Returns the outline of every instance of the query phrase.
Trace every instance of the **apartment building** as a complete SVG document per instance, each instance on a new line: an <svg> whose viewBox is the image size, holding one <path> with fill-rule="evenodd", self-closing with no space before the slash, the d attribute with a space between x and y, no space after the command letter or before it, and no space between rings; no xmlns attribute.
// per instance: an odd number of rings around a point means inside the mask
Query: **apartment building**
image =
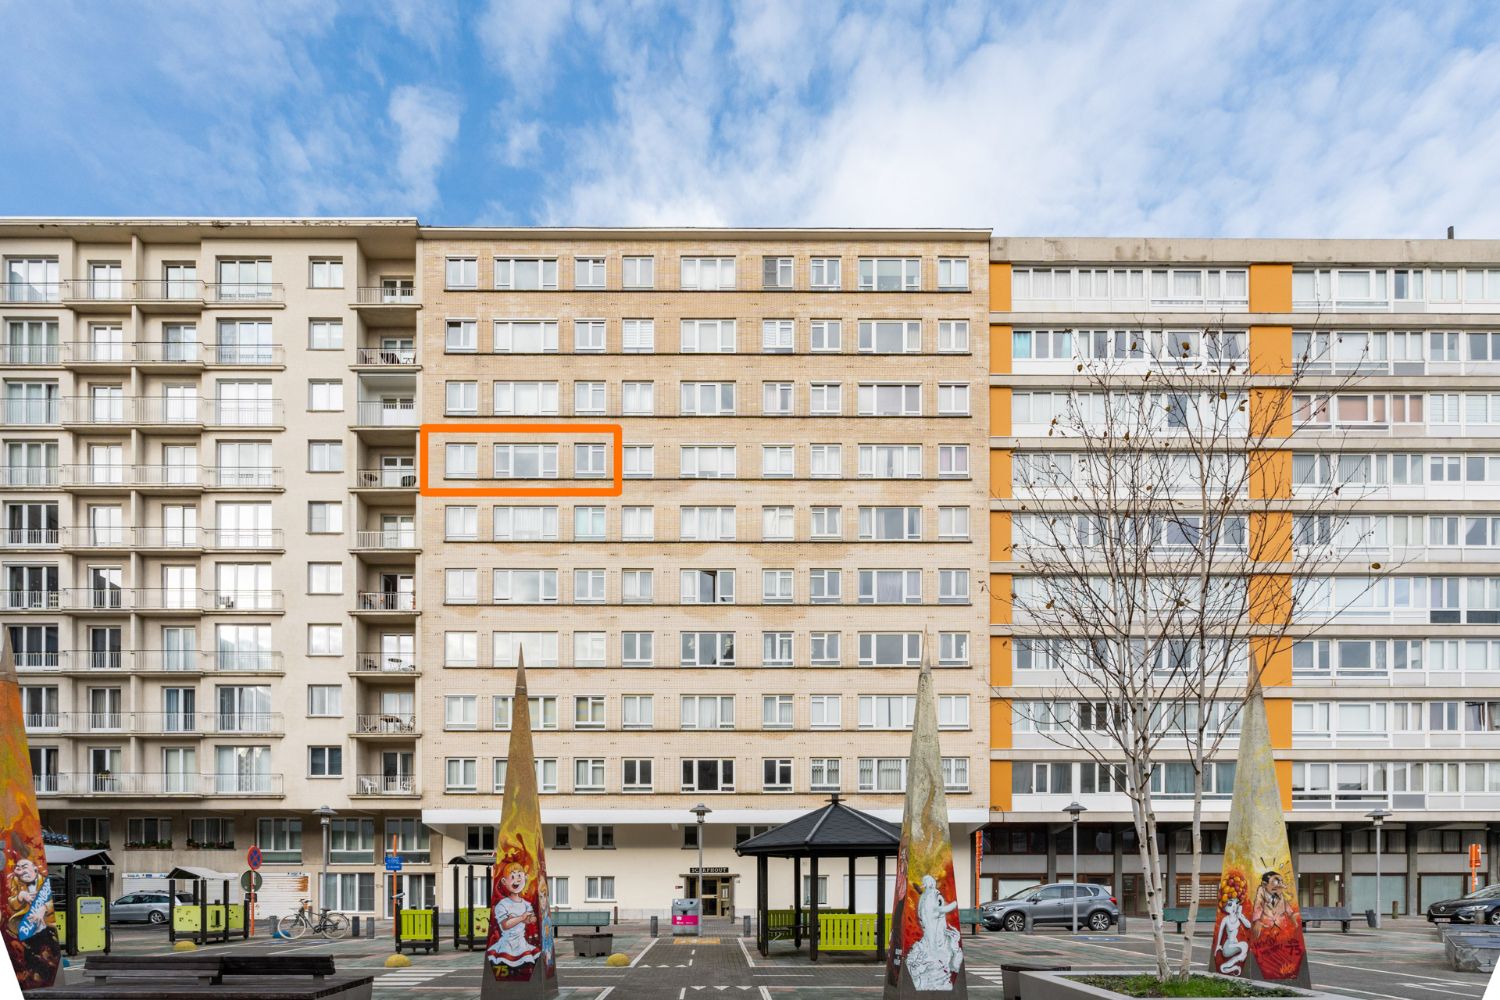
<svg viewBox="0 0 1500 1000"><path fill-rule="evenodd" d="M972 835L989 817L985 572L987 481L978 466L987 435L987 231L454 231L395 220L13 220L0 225L3 400L4 624L17 655L43 821L78 844L107 846L117 862L113 892L149 884L178 863L236 872L252 843L265 855L263 904L276 910L312 893L341 910L386 913L393 889L413 903L453 901L452 860L485 858L498 820L515 664L524 649L530 671L555 901L658 913L674 895L702 895L707 912L732 915L748 869L732 855L737 840L840 794L877 813L899 815L916 667L925 659L937 670L960 879L972 879ZM875 891L871 872L849 885L840 873L816 890L834 906ZM701 873L693 806L707 804ZM386 876L380 855L394 848L405 868Z"/></svg>
<svg viewBox="0 0 1500 1000"><path fill-rule="evenodd" d="M1466 885L1469 844L1481 846L1484 878L1500 878L1500 575L1500 265L1500 241L1154 240L996 238L991 243L990 328L992 683L991 822L983 839L983 894L1070 874L1072 833L1066 805L1082 803L1080 878L1112 884L1130 913L1144 909L1127 800L1106 788L1092 759L1041 731L1030 708L1059 697L1053 638L1013 608L1008 595L1026 589L1026 564L1016 558L1017 520L1048 505L1015 475L1020 462L1078 447L1050 427L1059 396L1079 391L1081 367L1166 329L1192 351L1202 330L1236 331L1234 363L1264 385L1298 375L1291 403L1301 430L1269 448L1288 473L1263 499L1284 504L1291 517L1273 521L1288 551L1320 532L1349 526L1346 567L1300 581L1289 646L1263 663L1268 712L1302 901L1313 906L1345 901L1359 910L1376 906L1376 839L1367 812L1387 810L1380 841L1381 903L1412 913ZM1188 874L1190 777L1183 763L1165 760L1154 778L1173 902L1185 905L1195 891ZM1211 776L1201 898L1215 899L1230 793ZM1332 527L1307 515L1309 496L1336 487L1343 492Z"/></svg>

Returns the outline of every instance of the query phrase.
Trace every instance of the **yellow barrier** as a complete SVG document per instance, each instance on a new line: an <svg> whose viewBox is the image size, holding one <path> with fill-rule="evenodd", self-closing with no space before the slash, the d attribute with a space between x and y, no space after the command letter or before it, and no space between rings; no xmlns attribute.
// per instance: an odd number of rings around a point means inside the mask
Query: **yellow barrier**
<svg viewBox="0 0 1500 1000"><path fill-rule="evenodd" d="M464 938L471 937L471 919L472 921L472 937L488 937L491 912L488 908L458 908L457 913L459 935Z"/></svg>
<svg viewBox="0 0 1500 1000"><path fill-rule="evenodd" d="M820 951L836 951L875 950L877 946L876 914L819 913L819 937L818 946Z"/></svg>

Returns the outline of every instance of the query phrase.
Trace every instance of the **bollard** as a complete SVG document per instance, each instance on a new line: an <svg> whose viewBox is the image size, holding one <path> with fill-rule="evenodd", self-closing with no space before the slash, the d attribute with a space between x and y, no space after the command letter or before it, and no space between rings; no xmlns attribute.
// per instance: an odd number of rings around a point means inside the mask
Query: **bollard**
<svg viewBox="0 0 1500 1000"><path fill-rule="evenodd" d="M358 939L361 935L361 916L357 914L351 918L351 936Z"/></svg>
<svg viewBox="0 0 1500 1000"><path fill-rule="evenodd" d="M743 916L743 936L748 938L751 933L751 917L747 914Z"/></svg>
<svg viewBox="0 0 1500 1000"><path fill-rule="evenodd" d="M275 914L266 915L267 927L267 932L270 937L274 938L279 937L278 926L279 919Z"/></svg>
<svg viewBox="0 0 1500 1000"><path fill-rule="evenodd" d="M376 935L376 920L372 915L366 922L366 937L369 939L374 939Z"/></svg>
<svg viewBox="0 0 1500 1000"><path fill-rule="evenodd" d="M1118 926L1118 932L1122 935L1127 934L1127 916L1123 910L1122 910L1119 917Z"/></svg>
<svg viewBox="0 0 1500 1000"><path fill-rule="evenodd" d="M654 938L658 937L658 916L653 914L650 918L650 937Z"/></svg>

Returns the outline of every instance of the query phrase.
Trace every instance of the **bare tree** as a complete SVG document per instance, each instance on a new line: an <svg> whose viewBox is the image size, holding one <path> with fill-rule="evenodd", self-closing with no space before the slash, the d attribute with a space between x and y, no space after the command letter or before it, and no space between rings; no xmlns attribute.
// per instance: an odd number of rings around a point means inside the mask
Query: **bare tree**
<svg viewBox="0 0 1500 1000"><path fill-rule="evenodd" d="M1020 704L1015 715L1056 744L1084 752L1092 791L1123 793L1130 803L1160 977L1171 976L1164 919L1165 867L1153 792L1191 798L1192 895L1177 975L1188 975L1201 869L1203 808L1206 795L1227 793L1235 765L1220 752L1237 733L1241 706L1271 661L1314 625L1294 621L1299 604L1330 599L1294 581L1294 574L1347 572L1370 542L1370 527L1349 510L1364 490L1292 465L1292 439L1315 432L1318 448L1339 447L1328 405L1370 368L1369 343L1302 335L1272 354L1269 374L1251 371L1246 330L1034 331L1045 357L1071 359L1068 389L1030 392L1016 400L1019 416L1046 426L1051 448L1015 454L1013 558L1020 566L1012 599L1016 624L1038 637L1015 640L1057 680L1042 701ZM1357 559L1360 594L1388 567ZM1358 599L1341 586L1339 600Z"/></svg>

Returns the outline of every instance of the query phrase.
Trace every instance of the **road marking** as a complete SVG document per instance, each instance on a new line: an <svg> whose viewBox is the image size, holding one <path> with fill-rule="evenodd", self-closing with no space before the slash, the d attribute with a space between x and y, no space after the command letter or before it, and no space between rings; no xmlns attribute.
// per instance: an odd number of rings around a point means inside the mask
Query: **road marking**
<svg viewBox="0 0 1500 1000"><path fill-rule="evenodd" d="M761 985L759 990L762 1000L771 1000L771 996L769 990L765 985Z"/></svg>
<svg viewBox="0 0 1500 1000"><path fill-rule="evenodd" d="M751 968L755 968L756 964L745 944L745 938L741 937L736 939L743 954L748 964Z"/></svg>
<svg viewBox="0 0 1500 1000"><path fill-rule="evenodd" d="M632 968L636 966L647 953L654 945L658 939L652 937L648 942L643 950L631 962L628 967Z"/></svg>

